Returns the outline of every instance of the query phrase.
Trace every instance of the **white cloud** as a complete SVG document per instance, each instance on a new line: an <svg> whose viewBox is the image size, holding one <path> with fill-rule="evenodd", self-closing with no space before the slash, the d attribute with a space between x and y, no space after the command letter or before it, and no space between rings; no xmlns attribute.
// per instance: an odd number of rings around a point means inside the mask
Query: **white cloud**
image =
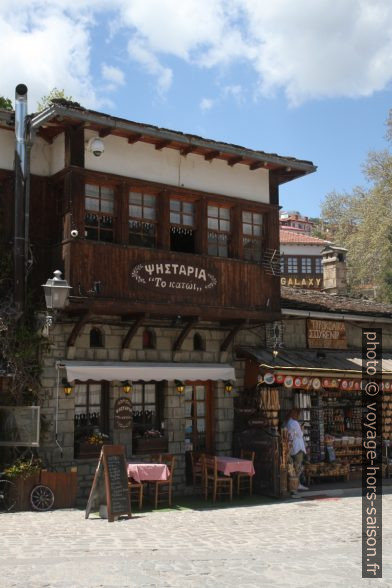
<svg viewBox="0 0 392 588"><path fill-rule="evenodd" d="M128 42L128 51L130 56L143 65L147 72L157 77L158 87L159 94L165 94L170 87L172 80L172 70L161 65L159 61L155 55L145 47L143 41L136 38Z"/></svg>
<svg viewBox="0 0 392 588"><path fill-rule="evenodd" d="M43 11L41 4L33 1L29 3L21 2L17 9L9 2L2 3L0 10L0 93L13 99L15 87L18 83L26 83L29 89L29 111L34 111L38 100L54 87L62 89L76 100L94 107L98 103L90 73L90 39L86 23L82 20L78 21L66 15L62 9L58 9L53 2L47 11Z"/></svg>
<svg viewBox="0 0 392 588"><path fill-rule="evenodd" d="M189 67L214 68L225 73L226 86L233 88L239 86L232 64L246 64L252 72L260 93L268 97L278 90L284 91L289 102L294 105L310 99L318 98L367 96L388 86L392 79L392 38L389 25L392 21L392 3L388 0L348 0L332 3L328 0L189 0L112 0L110 4L105 0L19 0L17 4L10 0L0 2L0 94L13 97L15 85L23 81L29 86L31 104L55 86L61 88L85 105L93 107L103 103L100 97L104 89L93 85L94 60L97 52L91 50L99 25L102 42L110 44L111 58L123 59L125 48L131 61L136 61L150 75L156 78L159 93L164 94L170 90L177 60L184 61ZM126 81L121 68L103 64L102 75L112 89Z"/></svg>
<svg viewBox="0 0 392 588"><path fill-rule="evenodd" d="M104 80L111 82L115 86L120 85L124 85L125 81L125 77L122 70L114 66L110 66L105 63L103 63L101 67L101 73Z"/></svg>
<svg viewBox="0 0 392 588"><path fill-rule="evenodd" d="M203 98L200 102L200 108L202 111L206 111L211 109L214 105L215 101L213 99L207 98Z"/></svg>

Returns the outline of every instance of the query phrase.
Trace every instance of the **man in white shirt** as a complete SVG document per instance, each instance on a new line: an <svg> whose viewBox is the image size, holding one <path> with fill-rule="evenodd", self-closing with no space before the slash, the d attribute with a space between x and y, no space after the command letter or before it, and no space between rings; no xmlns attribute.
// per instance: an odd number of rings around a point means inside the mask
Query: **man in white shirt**
<svg viewBox="0 0 392 588"><path fill-rule="evenodd" d="M301 475L303 471L303 462L306 455L306 448L301 427L298 421L299 415L299 409L293 408L287 416L286 427L287 428L291 446L290 454L293 461L295 470L300 480L301 480ZM308 488L300 483L297 490L308 490Z"/></svg>

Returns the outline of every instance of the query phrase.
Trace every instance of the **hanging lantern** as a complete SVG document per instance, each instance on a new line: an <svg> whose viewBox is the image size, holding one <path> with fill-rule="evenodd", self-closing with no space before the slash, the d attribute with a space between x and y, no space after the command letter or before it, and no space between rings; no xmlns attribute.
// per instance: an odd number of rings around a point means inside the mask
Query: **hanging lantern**
<svg viewBox="0 0 392 588"><path fill-rule="evenodd" d="M123 393L126 394L130 394L132 391L132 383L131 383L128 381L123 381L122 384Z"/></svg>
<svg viewBox="0 0 392 588"><path fill-rule="evenodd" d="M181 394L182 392L183 394L184 390L185 387L182 381L178 380L175 380L175 384L176 386L177 392Z"/></svg>
<svg viewBox="0 0 392 588"><path fill-rule="evenodd" d="M72 392L72 385L68 382L66 378L64 378L63 377L62 382L64 388L64 392L66 396L69 396Z"/></svg>

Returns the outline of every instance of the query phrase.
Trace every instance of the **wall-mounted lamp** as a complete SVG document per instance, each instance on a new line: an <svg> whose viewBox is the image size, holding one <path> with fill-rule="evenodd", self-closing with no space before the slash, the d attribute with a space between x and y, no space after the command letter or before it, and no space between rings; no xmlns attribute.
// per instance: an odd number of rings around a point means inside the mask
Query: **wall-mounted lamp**
<svg viewBox="0 0 392 588"><path fill-rule="evenodd" d="M185 387L182 381L176 380L175 379L175 383L177 391L177 392L181 394L182 392L183 394L184 390Z"/></svg>
<svg viewBox="0 0 392 588"><path fill-rule="evenodd" d="M133 384L128 381L123 381L122 384L123 393L126 394L130 394L132 391L133 386L131 385Z"/></svg>
<svg viewBox="0 0 392 588"><path fill-rule="evenodd" d="M68 396L72 393L72 386L65 377L64 379L63 377L62 382L63 386L65 395Z"/></svg>
<svg viewBox="0 0 392 588"><path fill-rule="evenodd" d="M45 326L48 330L53 325L53 316L49 311L56 312L56 310L65 308L69 293L70 287L67 282L61 278L62 273L58 270L55 270L53 278L49 278L46 283L42 285L45 295L45 301L48 312L45 319Z"/></svg>
<svg viewBox="0 0 392 588"><path fill-rule="evenodd" d="M225 392L230 393L232 392L233 388L233 386L231 382L229 381L227 381L224 383L225 387Z"/></svg>

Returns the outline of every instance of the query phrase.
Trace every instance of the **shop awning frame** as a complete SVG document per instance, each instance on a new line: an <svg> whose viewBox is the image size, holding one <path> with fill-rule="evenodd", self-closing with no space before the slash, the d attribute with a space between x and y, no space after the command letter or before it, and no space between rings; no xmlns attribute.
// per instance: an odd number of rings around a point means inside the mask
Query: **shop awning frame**
<svg viewBox="0 0 392 588"><path fill-rule="evenodd" d="M279 350L276 358L274 358L272 351L260 348L242 347L237 349L237 356L251 359L259 363L260 370L271 372L278 372L283 375L314 376L326 377L331 376L345 378L362 378L362 360L360 351L356 350L303 350L299 351L295 350ZM380 374L383 379L392 379L392 353L382 353L382 370Z"/></svg>
<svg viewBox="0 0 392 588"><path fill-rule="evenodd" d="M220 380L224 381L235 380L235 369L229 364L193 363L179 363L119 362L79 361L67 360L58 363L56 367L65 368L68 381L99 381L103 380L110 381L122 381L126 380L133 381L161 381L165 380L172 381L176 380L187 381L204 381L211 380L216 381Z"/></svg>

